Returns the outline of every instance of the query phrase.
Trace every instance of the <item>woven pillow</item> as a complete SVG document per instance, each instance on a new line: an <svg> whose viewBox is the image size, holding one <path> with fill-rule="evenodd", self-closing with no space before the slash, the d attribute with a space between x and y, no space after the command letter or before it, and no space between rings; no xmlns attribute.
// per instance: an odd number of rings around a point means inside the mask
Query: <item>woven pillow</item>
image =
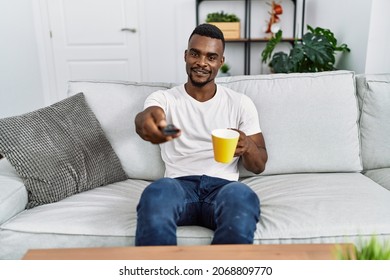
<svg viewBox="0 0 390 280"><path fill-rule="evenodd" d="M93 112L86 103L83 93L80 93L52 105L23 115L0 119L0 153L4 154L22 178L28 192L28 200L27 209L40 205L55 202L77 193L118 181L124 181L127 177L116 154L113 150Z"/></svg>

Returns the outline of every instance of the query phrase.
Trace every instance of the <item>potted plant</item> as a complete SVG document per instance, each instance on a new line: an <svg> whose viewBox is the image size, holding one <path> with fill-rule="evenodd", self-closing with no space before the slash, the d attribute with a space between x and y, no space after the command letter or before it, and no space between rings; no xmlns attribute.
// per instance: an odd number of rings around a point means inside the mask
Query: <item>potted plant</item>
<svg viewBox="0 0 390 280"><path fill-rule="evenodd" d="M226 63L225 63L221 66L219 76L221 77L230 76L229 69L230 71L230 66Z"/></svg>
<svg viewBox="0 0 390 280"><path fill-rule="evenodd" d="M262 53L262 62L266 63L270 59L269 65L274 73L308 72L315 72L335 70L334 64L336 52L350 52L350 50L346 44L337 45L337 40L334 35L329 29L325 29L318 27L315 29L308 25L307 27L308 31L303 37L301 41L296 40L293 47L288 54L284 52L279 52L273 53L275 48L282 40L282 30L278 31L273 38L268 41L266 46Z"/></svg>
<svg viewBox="0 0 390 280"><path fill-rule="evenodd" d="M341 250L338 250L337 255L338 259L345 260L390 260L390 243L380 244L376 237L372 237L368 242L361 242L361 245L357 248L356 246L352 252L350 251L345 252Z"/></svg>
<svg viewBox="0 0 390 280"><path fill-rule="evenodd" d="M206 18L206 22L217 26L223 32L225 39L239 39L240 37L240 20L235 14L231 14L225 13L223 11L219 12L209 13Z"/></svg>

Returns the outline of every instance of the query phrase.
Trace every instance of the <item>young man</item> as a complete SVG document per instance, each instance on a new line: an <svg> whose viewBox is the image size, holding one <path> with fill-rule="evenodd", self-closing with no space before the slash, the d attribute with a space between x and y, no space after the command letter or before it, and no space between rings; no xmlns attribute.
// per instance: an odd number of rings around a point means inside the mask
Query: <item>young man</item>
<svg viewBox="0 0 390 280"><path fill-rule="evenodd" d="M239 176L237 165L240 159L246 169L255 173L260 173L264 170L267 158L264 140L259 125L258 114L252 101L246 96L216 84L215 79L219 69L223 65L225 43L223 34L215 25L203 24L195 28L189 39L188 48L184 54L188 79L186 83L168 90L154 92L145 100L144 110L135 117L136 130L140 137L155 144L160 144L162 156L166 167L165 177L152 183L144 190L137 208L138 217L137 221L136 246L157 245L177 245L176 230L178 225L200 225L214 230L213 244L248 244L252 243L260 213L260 207L257 195L246 185L237 181ZM232 128L240 133L234 160L228 164L219 163L214 160L211 138L211 131L218 128ZM181 129L172 135L163 134L163 129L168 124L172 124Z"/></svg>

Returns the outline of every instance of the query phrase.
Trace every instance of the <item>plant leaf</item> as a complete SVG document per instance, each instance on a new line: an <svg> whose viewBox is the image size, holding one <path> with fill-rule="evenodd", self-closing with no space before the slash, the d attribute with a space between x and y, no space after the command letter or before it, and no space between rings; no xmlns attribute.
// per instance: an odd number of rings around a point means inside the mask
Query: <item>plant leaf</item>
<svg viewBox="0 0 390 280"><path fill-rule="evenodd" d="M337 46L337 40L335 37L333 32L328 29L323 29L325 28L318 27L314 29L313 28L308 26L308 28L313 34L325 36L330 44L331 44L334 51L349 52L350 52L350 50L346 44L343 44L339 46Z"/></svg>
<svg viewBox="0 0 390 280"><path fill-rule="evenodd" d="M334 52L332 46L329 42L326 37L322 35L318 35L311 33L306 33L303 37L302 45L303 45L305 55L311 63L309 68L310 72L317 71L322 71L333 70L333 66L335 59Z"/></svg>
<svg viewBox="0 0 390 280"><path fill-rule="evenodd" d="M269 65L273 70L276 73L289 73L290 71L290 62L289 57L286 53L282 52L278 52L274 54L271 61Z"/></svg>
<svg viewBox="0 0 390 280"><path fill-rule="evenodd" d="M228 14L223 12L225 11L223 11L219 12L209 13L206 18L206 22L238 22L241 20L234 14Z"/></svg>
<svg viewBox="0 0 390 280"><path fill-rule="evenodd" d="M277 44L281 42L282 38L282 31L280 30L267 44L262 53L262 63L267 62L270 58L269 66L272 67L274 72L279 73L302 72L314 72L334 70L335 56L335 52L349 52L350 50L346 44L337 45L337 41L332 32L328 29L318 27L314 29L311 25L307 25L308 32L303 36L302 40L296 40L288 56L284 52L273 53Z"/></svg>
<svg viewBox="0 0 390 280"><path fill-rule="evenodd" d="M290 61L290 72L301 72L302 66L302 64L305 60L305 54L304 49L302 44L296 44L294 48L292 49L291 49L289 57Z"/></svg>
<svg viewBox="0 0 390 280"><path fill-rule="evenodd" d="M266 46L262 52L262 62L265 63L266 63L268 59L270 59L273 52L277 44L281 41L282 37L282 30L279 30L275 35L274 37L273 37L268 41Z"/></svg>

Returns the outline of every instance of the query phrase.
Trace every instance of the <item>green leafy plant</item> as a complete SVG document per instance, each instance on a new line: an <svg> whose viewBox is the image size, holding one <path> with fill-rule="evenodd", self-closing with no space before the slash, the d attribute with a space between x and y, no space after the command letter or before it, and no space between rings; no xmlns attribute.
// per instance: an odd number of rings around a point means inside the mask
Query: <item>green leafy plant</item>
<svg viewBox="0 0 390 280"><path fill-rule="evenodd" d="M295 40L294 44L289 54L282 52L273 53L275 48L282 40L282 30L278 31L273 38L268 41L266 46L262 53L262 62L266 63L270 59L269 65L275 73L309 72L315 72L336 70L334 66L336 60L335 56L337 52L350 52L350 50L346 44L338 45L337 40L334 35L329 29L325 29L318 27L314 29L309 25L307 26L308 32L303 35L302 40Z"/></svg>
<svg viewBox="0 0 390 280"><path fill-rule="evenodd" d="M222 11L220 12L210 13L207 15L206 22L238 22L241 20L234 14L227 14Z"/></svg>
<svg viewBox="0 0 390 280"><path fill-rule="evenodd" d="M339 259L344 260L390 260L390 243L381 244L376 237L372 237L368 242L363 242L359 247L355 247L352 252L349 251L345 252L339 251L337 255Z"/></svg>
<svg viewBox="0 0 390 280"><path fill-rule="evenodd" d="M230 66L228 64L224 63L221 67L220 69L221 73L228 73L229 69L230 71Z"/></svg>

